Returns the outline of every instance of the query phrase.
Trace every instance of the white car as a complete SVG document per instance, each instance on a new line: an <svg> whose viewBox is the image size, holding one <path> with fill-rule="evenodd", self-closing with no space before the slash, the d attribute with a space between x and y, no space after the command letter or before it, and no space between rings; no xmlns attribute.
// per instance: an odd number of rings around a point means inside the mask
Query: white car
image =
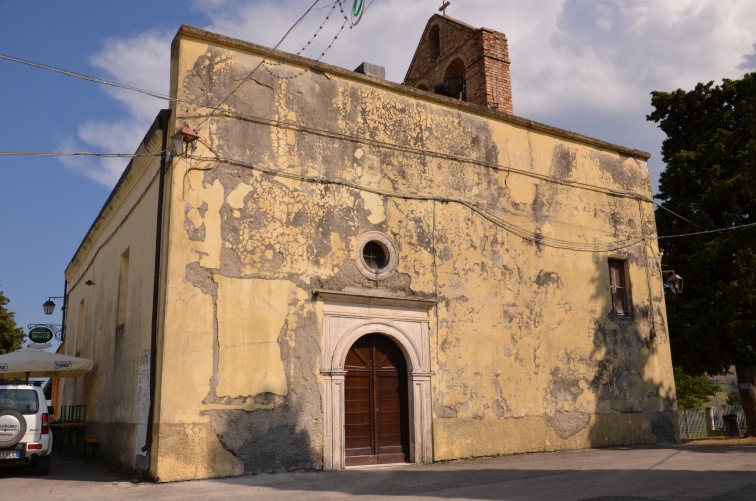
<svg viewBox="0 0 756 501"><path fill-rule="evenodd" d="M52 409L47 407L45 395L40 387L27 384L0 384L0 465L11 464L29 464L35 469L35 473L39 475L48 475L50 468L50 456L52 452L53 437L49 426Z"/></svg>

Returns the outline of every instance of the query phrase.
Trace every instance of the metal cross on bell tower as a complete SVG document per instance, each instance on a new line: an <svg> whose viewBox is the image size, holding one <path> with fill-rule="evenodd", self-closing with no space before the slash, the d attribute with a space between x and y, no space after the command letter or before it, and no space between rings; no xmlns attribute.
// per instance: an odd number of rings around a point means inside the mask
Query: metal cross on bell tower
<svg viewBox="0 0 756 501"><path fill-rule="evenodd" d="M446 16L446 10L449 6L451 2L448 0L444 0L442 1L442 5L438 10L438 11L443 13L441 14L444 16Z"/></svg>

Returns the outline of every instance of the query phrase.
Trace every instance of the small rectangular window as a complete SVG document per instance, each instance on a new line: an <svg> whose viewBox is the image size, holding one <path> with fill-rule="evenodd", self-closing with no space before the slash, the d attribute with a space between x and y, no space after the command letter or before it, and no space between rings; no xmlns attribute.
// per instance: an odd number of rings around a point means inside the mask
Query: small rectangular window
<svg viewBox="0 0 756 501"><path fill-rule="evenodd" d="M616 315L625 316L630 315L629 293L627 285L625 260L609 259L610 283L610 288L612 300L613 311Z"/></svg>
<svg viewBox="0 0 756 501"><path fill-rule="evenodd" d="M125 325L127 317L128 276L129 274L129 249L127 248L120 257L119 278L119 283L118 294L116 332L120 329L122 331Z"/></svg>
<svg viewBox="0 0 756 501"><path fill-rule="evenodd" d="M76 356L80 356L83 344L84 333L85 325L85 301L86 300L82 299L79 304L77 324L77 329L75 333L75 352Z"/></svg>

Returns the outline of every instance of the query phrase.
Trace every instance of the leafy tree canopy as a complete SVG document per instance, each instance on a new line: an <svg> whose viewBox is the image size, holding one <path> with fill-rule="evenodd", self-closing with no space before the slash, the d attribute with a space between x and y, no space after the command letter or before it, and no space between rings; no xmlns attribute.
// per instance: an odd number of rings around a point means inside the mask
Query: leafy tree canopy
<svg viewBox="0 0 756 501"><path fill-rule="evenodd" d="M659 235L697 234L679 238L659 239L665 252L663 262L685 278L684 293L668 297L667 306L673 358L688 374L724 372L735 364L741 400L750 437L756 434L756 72L737 80L723 80L722 85L698 84L692 91L652 92L653 112L646 118L657 123L667 136L662 145L662 156L667 165L660 178L659 197L664 203L656 212Z"/></svg>
<svg viewBox="0 0 756 501"><path fill-rule="evenodd" d="M663 142L662 155L667 166L661 177L658 198L662 200L664 209L657 209L658 234L663 236L697 233L756 223L756 72L737 80L723 80L722 85L698 84L692 91L652 92L652 103L654 110L646 119L656 122L667 137ZM726 231L719 231L693 236L659 240L664 251L663 264L685 278L684 294L666 296L673 356L676 363L692 374L725 372L730 365L756 366L756 226Z"/></svg>
<svg viewBox="0 0 756 501"><path fill-rule="evenodd" d="M0 354L11 352L20 348L25 335L23 329L17 326L14 317L15 313L8 311L6 306L9 302L9 300L0 289Z"/></svg>
<svg viewBox="0 0 756 501"><path fill-rule="evenodd" d="M710 382L708 377L704 375L692 376L684 372L682 368L674 366L674 375L677 397L678 407L688 409L702 407L718 390L718 386Z"/></svg>

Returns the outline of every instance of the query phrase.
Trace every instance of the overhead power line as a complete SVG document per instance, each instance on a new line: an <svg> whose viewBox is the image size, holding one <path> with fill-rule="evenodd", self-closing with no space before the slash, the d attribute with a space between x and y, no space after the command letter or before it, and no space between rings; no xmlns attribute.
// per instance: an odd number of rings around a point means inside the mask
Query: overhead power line
<svg viewBox="0 0 756 501"><path fill-rule="evenodd" d="M224 98L216 105L212 109L209 116L212 116L242 85L246 83L263 64L266 60L263 58L243 80ZM315 0L314 2L286 32L276 45L273 48L275 51L288 36L312 10L319 1L320 0ZM197 126L197 130L207 121L208 117Z"/></svg>
<svg viewBox="0 0 756 501"><path fill-rule="evenodd" d="M4 59L10 61L42 69L59 73L65 75L97 83L123 89L140 93L156 98L170 101L175 100L166 95L159 93L131 86L94 77L42 64L3 54L0 54L0 59Z"/></svg>
<svg viewBox="0 0 756 501"><path fill-rule="evenodd" d="M325 18L312 37L295 55L301 55L311 44L322 30L325 25L333 14L337 6L338 6L344 19L344 21L340 28L328 45L314 61L319 62L334 44L349 21L349 19L344 12L340 2L338 1L332 5L332 9ZM266 60L262 60L263 68L272 76L277 79L284 80L290 80L297 78L310 70L310 68L305 68L296 74L288 76L281 76L271 71L269 67L284 65L283 61L277 63L269 64ZM350 30L354 27L350 25Z"/></svg>
<svg viewBox="0 0 756 501"><path fill-rule="evenodd" d="M637 194L622 192L603 187L572 181L562 180L525 171L519 171L514 168L477 160L472 158L451 155L374 140L369 138L323 130L279 120L271 119L229 110L222 110L222 114L232 118L251 119L272 125L291 128L297 130L341 137L353 140L407 151L411 150L421 154L461 161L467 161L492 168L496 168L556 182L604 192L609 192L615 195L641 199L645 201L651 201ZM142 93L154 97L171 101L181 102L218 111L218 106L214 107L210 105L188 100L173 98L154 92L61 69L0 54L0 58L55 72L97 83ZM32 152L5 152L4 155L21 155L34 156ZM204 122L212 116L212 113L199 116ZM70 154L48 155L39 154L38 156L75 156ZM104 154L91 154L92 157ZM133 155L123 154L128 157Z"/></svg>
<svg viewBox="0 0 756 501"><path fill-rule="evenodd" d="M232 118L257 121L271 125L290 128L296 130L347 139L388 148L458 161L464 161L487 167L516 173L548 181L612 194L618 196L634 198L647 202L653 201L637 194L613 190L609 188L575 181L570 181L502 165L470 158L385 142L351 134L347 134L309 127L281 120L272 119L228 110L220 110L222 115ZM0 58L82 79L88 81L142 93L154 97L170 101L180 102L218 111L218 107L194 101L169 97L155 92L126 85L29 61L14 57L0 54ZM204 119L203 123L213 114L205 114L193 117ZM6 156L13 154L19 155L23 153L5 152ZM46 155L49 156L73 156L65 153L65 155ZM133 155L123 154L128 157ZM101 154L91 154L96 156Z"/></svg>
<svg viewBox="0 0 756 501"><path fill-rule="evenodd" d="M155 157L160 156L166 152L149 153L145 154L139 153L125 154L127 153L106 153L84 152L81 151L77 152L22 152L0 151L0 156L24 156L47 157L60 157L83 156L88 156L108 158L122 158L145 157Z"/></svg>
<svg viewBox="0 0 756 501"><path fill-rule="evenodd" d="M666 211L680 219L699 228L703 230L701 226L697 224L669 209L663 205L656 202L652 202L658 207Z"/></svg>
<svg viewBox="0 0 756 501"><path fill-rule="evenodd" d="M723 228L692 233L662 236L657 237L658 240L676 238L694 236L702 235L721 232L739 229L756 226L756 223L746 223L748 224L739 225Z"/></svg>
<svg viewBox="0 0 756 501"><path fill-rule="evenodd" d="M225 98L215 106L189 101L183 101L158 92L148 90L112 81L43 64L4 54L0 54L0 59L6 60L46 70L100 84L131 91L168 101L179 102L212 108L214 112L245 82L249 79L258 68L261 63ZM292 25L274 48L278 47L290 33L320 0L316 0L308 10Z"/></svg>
<svg viewBox="0 0 756 501"><path fill-rule="evenodd" d="M458 161L468 161L486 167L522 174L552 182L610 193L614 195L635 198L645 201L650 201L641 195L614 190L585 183L564 180L487 162L467 157L451 155L374 140L369 138L318 129L281 121L239 113L228 110L222 110L223 114L232 117L259 120L275 126L289 127L301 131L319 133L339 138L374 144L380 146L398 149ZM154 97L171 101L177 101L213 109L209 114L199 116L203 123L218 111L223 101L215 106L170 97L159 93L69 71L0 54L1 58L79 78L93 82L142 93ZM75 156L127 157L141 156L134 154L112 154L81 152L63 153L9 152L0 152L0 155L33 156ZM300 18L289 29L276 46L277 47L314 7L320 0L316 0ZM228 99L265 61L264 59L224 100ZM366 9L373 5L371 0Z"/></svg>
<svg viewBox="0 0 756 501"><path fill-rule="evenodd" d="M254 74L265 62L264 57L252 70L228 95L215 105L203 104L191 101L186 101L179 99L160 93L83 74L54 67L3 54L0 54L0 59L4 59L10 61L54 72L81 79L143 94L153 97L171 102L181 102L209 108L212 108L208 116L214 115L227 100L245 83L251 78ZM315 7L321 0L315 0L313 4L290 26L284 35L273 48L274 50L278 48L289 35ZM321 55L321 58L325 53L333 44L335 39ZM335 1L333 7L340 6L340 1ZM206 118L197 126L199 127L208 119ZM318 31L323 28L321 26Z"/></svg>
<svg viewBox="0 0 756 501"><path fill-rule="evenodd" d="M642 235L612 242L598 243L580 242L565 240L547 236L537 231L530 231L495 215L482 205L477 203L461 199L447 197L385 190L348 181L300 174L251 163L235 159L216 157L189 156L189 158L205 162L214 162L228 164L259 171L272 176L281 177L317 184L339 186L393 198L422 201L431 201L443 203L455 203L466 207L494 225L535 244L561 249L583 252L610 252L622 249L647 241L694 236L745 228L755 226L756 223L752 223L713 230L686 234L662 236L654 236ZM599 228L585 228L601 232Z"/></svg>
<svg viewBox="0 0 756 501"><path fill-rule="evenodd" d="M250 169L278 177L288 178L315 184L339 186L375 194L381 196L407 200L426 201L445 203L454 203L464 206L496 226L525 240L538 245L542 245L554 248L584 252L608 252L615 251L635 245L650 238L643 235L614 242L582 242L570 241L548 236L536 231L530 231L506 220L485 209L482 205L466 200L442 196L424 195L413 193L405 193L368 186L344 180L305 175L285 171L236 159L195 156L189 156L190 159L206 162L222 163Z"/></svg>
<svg viewBox="0 0 756 501"><path fill-rule="evenodd" d="M218 111L231 118L251 119L272 125L289 128L300 131L319 133L331 137L335 137L367 143L389 148L452 160L469 162L486 167L525 175L543 180L612 194L616 196L633 198L648 202L653 201L641 195L575 181L570 181L536 173L517 169L512 167L465 157L389 143L351 134L347 134L309 127L280 120L271 119L227 110L220 110L221 105L246 81L250 78L265 61L264 57L243 81L236 86L226 98L216 105L175 98L151 91L37 63L10 56L0 54L0 58L63 74L93 82L133 91L169 101L180 102L210 109L210 113L194 117L202 119L198 127L202 125ZM290 33L317 4L320 0L316 0L298 20L289 29L276 46L276 49ZM27 156L74 156L78 155L101 156L106 154L91 154L82 152L73 154L38 154L28 153ZM7 155L21 155L26 153L20 152L16 153L6 152ZM370 0L365 10L371 7L374 0ZM122 154L126 158L134 155ZM337 1L334 5L341 4Z"/></svg>
<svg viewBox="0 0 756 501"><path fill-rule="evenodd" d="M658 239L668 239L681 237L694 236L720 232L750 227L756 225L756 223L750 223L711 230L704 230L700 225L695 223L671 210L658 203L654 202L654 205L670 213L680 219L694 226L703 230L704 231L683 234L664 236L659 236Z"/></svg>
<svg viewBox="0 0 756 501"><path fill-rule="evenodd" d="M459 162L468 163L498 171L523 175L531 178L577 188L599 192L615 196L634 199L649 203L653 203L652 199L636 193L617 190L607 187L555 177L489 161L401 144L384 141L354 134L333 131L273 118L268 118L252 114L224 110L220 110L216 118L229 118L263 124L321 136L333 139L344 140L412 154ZM190 119L209 118L209 115L187 115L178 117L181 119Z"/></svg>

